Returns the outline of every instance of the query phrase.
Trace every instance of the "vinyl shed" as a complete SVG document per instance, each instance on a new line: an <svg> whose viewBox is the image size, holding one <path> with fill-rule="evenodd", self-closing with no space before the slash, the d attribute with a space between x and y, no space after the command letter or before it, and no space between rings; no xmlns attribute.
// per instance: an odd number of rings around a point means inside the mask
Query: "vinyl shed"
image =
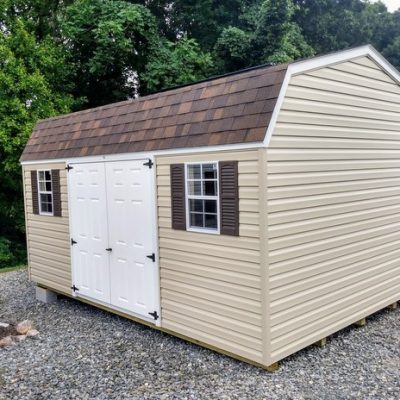
<svg viewBox="0 0 400 400"><path fill-rule="evenodd" d="M285 357L395 302L400 299L400 101L399 72L369 45L287 65L262 66L132 100L41 121L36 126L22 156L30 279L38 284L38 297L48 297L52 291L70 296L266 368Z"/></svg>

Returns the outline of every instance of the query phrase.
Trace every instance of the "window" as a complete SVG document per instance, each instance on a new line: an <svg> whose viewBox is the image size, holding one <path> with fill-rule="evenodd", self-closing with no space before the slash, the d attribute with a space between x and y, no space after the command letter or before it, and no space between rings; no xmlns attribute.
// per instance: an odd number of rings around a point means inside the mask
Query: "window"
<svg viewBox="0 0 400 400"><path fill-rule="evenodd" d="M41 215L53 215L53 208L52 177L51 170L38 170L38 186L39 206L39 210Z"/></svg>
<svg viewBox="0 0 400 400"><path fill-rule="evenodd" d="M218 234L219 228L219 199L218 194L219 190L218 179L218 162L208 162L206 163L186 164L186 182L187 204L187 229L196 230L202 230L213 231Z"/></svg>

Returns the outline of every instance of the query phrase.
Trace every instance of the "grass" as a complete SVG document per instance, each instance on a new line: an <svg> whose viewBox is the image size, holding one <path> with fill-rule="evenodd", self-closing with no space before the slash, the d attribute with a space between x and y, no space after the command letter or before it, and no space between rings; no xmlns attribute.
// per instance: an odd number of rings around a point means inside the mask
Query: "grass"
<svg viewBox="0 0 400 400"><path fill-rule="evenodd" d="M28 267L25 265L19 265L15 266L2 268L0 268L0 274L3 273L13 271L20 270Z"/></svg>

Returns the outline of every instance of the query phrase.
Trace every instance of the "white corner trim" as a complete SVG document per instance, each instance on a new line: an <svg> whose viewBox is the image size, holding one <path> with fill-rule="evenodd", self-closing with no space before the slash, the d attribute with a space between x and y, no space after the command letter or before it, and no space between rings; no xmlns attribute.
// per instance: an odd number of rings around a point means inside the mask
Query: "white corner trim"
<svg viewBox="0 0 400 400"><path fill-rule="evenodd" d="M286 72L286 74L281 87L277 101L272 114L271 119L268 126L264 140L264 147L268 147L277 122L278 117L280 113L282 105L286 95L287 89L291 78L290 65Z"/></svg>
<svg viewBox="0 0 400 400"><path fill-rule="evenodd" d="M348 61L352 59L364 56L368 56L373 60L389 75L397 82L400 83L400 72L393 66L371 45L366 45L338 52L292 63L288 67L271 119L270 123L268 127L264 141L264 147L268 147L278 119L291 77L302 73L325 67L339 63Z"/></svg>

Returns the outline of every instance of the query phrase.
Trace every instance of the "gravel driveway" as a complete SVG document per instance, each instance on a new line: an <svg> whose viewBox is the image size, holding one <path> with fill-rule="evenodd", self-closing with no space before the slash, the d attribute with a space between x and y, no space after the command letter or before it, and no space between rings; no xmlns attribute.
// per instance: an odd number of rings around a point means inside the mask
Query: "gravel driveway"
<svg viewBox="0 0 400 400"><path fill-rule="evenodd" d="M45 305L35 300L33 285L28 282L26 271L0 273L0 321L31 319L40 333L39 338L27 340L11 348L0 350L0 400L19 399L250 399L375 399L400 400L400 310L381 312L370 318L366 327L348 329L328 339L328 345L324 348L311 347L284 360L279 371L273 374L213 352L70 299L64 298L51 305Z"/></svg>

